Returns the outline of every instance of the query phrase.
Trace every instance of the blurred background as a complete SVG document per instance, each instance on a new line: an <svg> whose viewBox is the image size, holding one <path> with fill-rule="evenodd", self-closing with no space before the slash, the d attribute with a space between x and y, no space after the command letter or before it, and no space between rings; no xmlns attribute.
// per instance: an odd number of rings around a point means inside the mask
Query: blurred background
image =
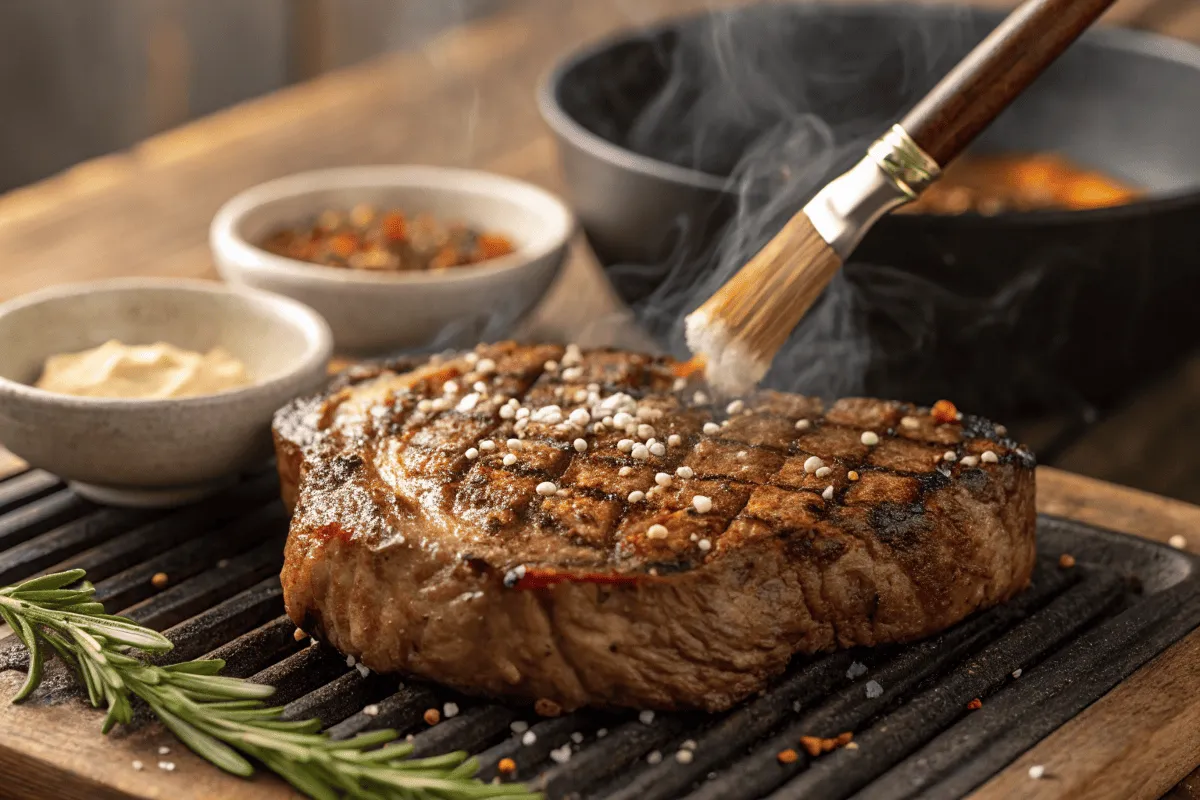
<svg viewBox="0 0 1200 800"><path fill-rule="evenodd" d="M108 274L116 263L123 274L209 275L204 226L219 200L255 180L314 166L408 160L481 166L514 173L561 190L561 177L548 171L553 146L542 125L533 126L535 81L555 60L594 36L688 10L725 5L719 2L680 3L664 0L266 0L6 0L0 4L0 191L36 183L98 156L127 150L151 136L341 69L340 81L386 79L402 87L408 68L419 82L447 77L447 106L430 97L428 121L399 99L377 115L343 147L335 143L338 122L287 109L286 102L308 103L300 93L278 101L261 115L244 109L222 131L239 130L249 147L217 169L188 154L187 136L203 136L199 128L183 128L150 154L155 166L142 176L122 175L130 209L160 208L202 172L208 184L174 220L161 216L140 249L114 233L95 273ZM1018 430L1057 467L1200 503L1200 457L1194 445L1200 432L1200 359L1187 355L1137 385L1108 408L1093 407L1022 421ZM57 238L48 213L35 219L32 204L11 203L0 210L0 239L9 243L0 272L5 297L60 279L52 274L62 262L85 259L94 240ZM1108 22L1200 41L1200 4L1192 0L1119 0ZM495 32L461 40L517 50L537 47L545 53L521 61L520 74L490 74L453 45L430 49L430 43L449 32L499 19ZM103 169L137 169L114 162L87 173L93 186L75 185L64 217L98 229L103 223L86 195L105 183ZM487 137L503 132L510 113L537 136L494 144ZM306 131L266 131L290 116L310 126ZM981 0L967 5L1004 9L1016 4L1008 0ZM536 20L536 35L502 20ZM392 59L386 71L361 69L363 62ZM41 264L46 277L24 275L28 264ZM536 37L556 34L563 19L564 40L547 42ZM111 211L112 224L124 227L129 216ZM409 151L406 137L414 135L426 148ZM195 151L214 146L198 137ZM599 31L588 20L604 20Z"/></svg>

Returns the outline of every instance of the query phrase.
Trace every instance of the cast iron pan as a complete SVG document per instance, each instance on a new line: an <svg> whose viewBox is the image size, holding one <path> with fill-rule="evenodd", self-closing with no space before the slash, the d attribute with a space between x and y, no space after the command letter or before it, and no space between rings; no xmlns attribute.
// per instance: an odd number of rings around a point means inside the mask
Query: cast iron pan
<svg viewBox="0 0 1200 800"><path fill-rule="evenodd" d="M1147 189L1146 200L1113 209L956 217L894 216L880 222L856 252L829 296L802 325L784 363L767 380L775 386L821 394L867 393L926 402L945 396L994 416L1108 405L1195 346L1194 298L1200 297L1200 251L1192 231L1200 220L1200 163L1195 144L1200 121L1200 49L1162 37L1124 30L1099 30L1085 36L985 133L976 151L1052 151ZM1002 18L994 12L900 4L866 6L769 4L687 18L604 41L564 61L540 90L541 109L558 139L570 199L614 286L666 348L680 352L679 319L766 240L813 192L850 163Z"/></svg>

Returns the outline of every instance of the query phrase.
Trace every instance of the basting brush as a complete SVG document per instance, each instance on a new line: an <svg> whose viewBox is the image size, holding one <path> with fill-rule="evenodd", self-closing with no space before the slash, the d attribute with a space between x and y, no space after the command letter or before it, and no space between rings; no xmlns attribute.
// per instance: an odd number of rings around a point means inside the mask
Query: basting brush
<svg viewBox="0 0 1200 800"><path fill-rule="evenodd" d="M1115 0L1026 0L944 78L903 119L870 147L865 157L851 169L825 186L742 268L686 320L687 343L705 364L709 383L723 391L740 394L761 381L778 350L874 222L888 212L917 198L967 145L1111 5Z"/></svg>

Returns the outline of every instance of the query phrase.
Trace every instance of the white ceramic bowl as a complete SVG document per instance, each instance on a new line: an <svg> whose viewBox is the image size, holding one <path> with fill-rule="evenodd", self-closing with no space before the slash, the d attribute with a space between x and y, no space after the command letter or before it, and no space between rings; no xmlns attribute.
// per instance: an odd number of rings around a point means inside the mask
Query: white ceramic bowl
<svg viewBox="0 0 1200 800"><path fill-rule="evenodd" d="M319 311L332 326L337 351L349 354L376 354L417 347L462 345L507 334L516 322L541 299L561 267L574 226L573 215L561 200L532 184L484 172L420 166L375 166L332 169L298 174L256 186L234 197L219 210L211 225L210 243L220 274L230 283L250 285L295 298ZM364 202L379 208L398 207L409 213L429 212L443 221L456 221L510 237L516 252L481 264L431 272L379 272L332 268L274 255L255 245L276 228L303 223L329 208L347 209Z"/></svg>
<svg viewBox="0 0 1200 800"><path fill-rule="evenodd" d="M270 454L269 426L274 411L294 397L317 389L325 379L333 342L327 325L314 311L284 297L205 281L123 279L57 287L0 304L0 444L35 466L69 479L80 493L101 502L123 505L171 505L201 496ZM89 349L111 339L134 345L165 341L185 349L205 351L219 345L244 363L255 382L250 386L210 395L173 399L117 399L76 397L33 388L48 355Z"/></svg>

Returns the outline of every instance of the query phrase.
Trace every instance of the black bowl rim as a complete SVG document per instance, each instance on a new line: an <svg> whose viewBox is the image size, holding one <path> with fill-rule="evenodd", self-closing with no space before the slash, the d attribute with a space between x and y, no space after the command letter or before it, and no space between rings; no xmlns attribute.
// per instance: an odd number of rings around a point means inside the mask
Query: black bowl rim
<svg viewBox="0 0 1200 800"><path fill-rule="evenodd" d="M555 134L597 159L638 174L719 195L728 193L728 178L650 158L620 146L591 132L568 114L556 100L564 76L581 63L621 44L656 37L660 34L717 13L739 13L749 9L779 5L769 0L714 12L710 10L671 17L644 27L623 29L586 43L558 62L539 83L535 96L542 118ZM1200 194L1200 186L1193 189L1151 194L1126 204L1089 209L1006 212L989 216L971 212L957 215L911 214L904 217L925 222L943 220L987 226L999 223L1075 224L1093 220L1133 217L1194 205ZM1195 69L1200 77L1200 47L1187 41L1152 32L1116 27L1099 27L1083 34L1086 41L1114 51L1145 55ZM802 7L816 11L824 8L843 13L916 13L931 16L947 16L967 13L998 22L1006 16L1003 12L960 5L934 6L908 2L877 3L865 2L842 3L814 2Z"/></svg>

